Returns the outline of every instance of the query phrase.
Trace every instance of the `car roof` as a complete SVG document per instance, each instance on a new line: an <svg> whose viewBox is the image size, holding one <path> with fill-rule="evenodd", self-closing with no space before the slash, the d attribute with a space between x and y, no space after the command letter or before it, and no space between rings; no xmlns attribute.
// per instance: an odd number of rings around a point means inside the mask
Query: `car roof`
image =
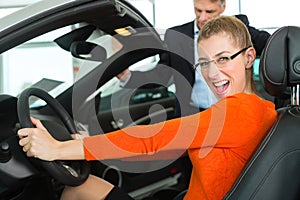
<svg viewBox="0 0 300 200"><path fill-rule="evenodd" d="M24 23L28 20L35 18L36 18L43 13L45 13L42 15L48 15L53 14L53 13L63 9L72 6L70 5L75 6L83 2L81 1L83 0L43 0L36 3L32 4L13 13L9 15L2 18L0 22L0 32L19 23Z"/></svg>
<svg viewBox="0 0 300 200"><path fill-rule="evenodd" d="M30 5L11 14L5 17L0 20L0 53L1 53L25 41L35 37L42 33L42 31L47 32L73 23L85 21L99 26L103 30L110 34L114 34L114 30L125 25L129 25L135 28L144 27L153 27L151 23L134 7L130 3L125 0L44 0ZM157 34L154 30L152 33ZM31 31L33 30L39 30L37 31Z"/></svg>

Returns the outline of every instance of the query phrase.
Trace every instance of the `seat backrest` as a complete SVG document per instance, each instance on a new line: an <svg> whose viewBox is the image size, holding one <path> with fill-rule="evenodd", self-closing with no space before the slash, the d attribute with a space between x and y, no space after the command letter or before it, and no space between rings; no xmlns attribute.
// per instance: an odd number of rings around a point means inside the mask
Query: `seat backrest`
<svg viewBox="0 0 300 200"><path fill-rule="evenodd" d="M273 126L250 159L231 189L224 198L224 200L245 200L249 199L270 200L291 200L300 199L300 118L299 95L300 71L300 27L287 26L279 29L272 34L268 41L261 57L260 66L260 73L265 90L271 95L278 99L286 98L286 96L292 94L291 105L278 109L278 118Z"/></svg>

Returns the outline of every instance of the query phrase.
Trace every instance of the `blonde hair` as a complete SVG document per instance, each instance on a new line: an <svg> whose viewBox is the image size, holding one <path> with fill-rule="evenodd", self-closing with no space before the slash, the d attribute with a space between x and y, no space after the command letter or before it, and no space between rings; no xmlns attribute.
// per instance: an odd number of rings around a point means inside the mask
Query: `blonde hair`
<svg viewBox="0 0 300 200"><path fill-rule="evenodd" d="M253 47L250 34L245 24L234 16L221 16L210 20L201 28L198 39L198 44L201 40L205 40L215 35L220 34L224 34L228 35L233 43L233 45L237 46L242 49L246 47ZM252 67L250 70L247 70L246 75L246 79L247 83L250 83L251 89L252 91L256 93L256 89L255 84L253 78L253 71Z"/></svg>
<svg viewBox="0 0 300 200"><path fill-rule="evenodd" d="M222 16L212 19L203 26L200 31L198 41L204 40L210 38L211 36L216 35L220 33L224 33L229 36L234 44L242 48L253 46L250 34L245 24L234 16Z"/></svg>

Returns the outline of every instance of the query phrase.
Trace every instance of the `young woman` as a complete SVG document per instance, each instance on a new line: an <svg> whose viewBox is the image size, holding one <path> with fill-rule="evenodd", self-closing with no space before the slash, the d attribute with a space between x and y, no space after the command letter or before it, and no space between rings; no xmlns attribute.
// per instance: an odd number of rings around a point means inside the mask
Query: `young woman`
<svg viewBox="0 0 300 200"><path fill-rule="evenodd" d="M26 128L19 130L20 144L28 156L34 156L44 160L73 159L99 160L129 157L141 154L146 155L164 151L179 150L187 150L193 165L193 168L189 188L184 200L207 199L221 199L229 190L256 147L273 124L277 115L273 103L262 99L255 94L255 89L252 77L252 67L256 54L255 50L252 45L249 33L245 25L235 17L223 16L211 20L201 29L198 41L199 62L195 66L195 70L200 70L207 83L219 101L205 111L189 116L171 120L153 125L131 127L103 135L85 137L83 141L77 140L62 142L54 140L38 120L32 119L37 128ZM91 175L85 183L77 187L67 187L61 198L70 199L119 199L114 195L122 195L115 186Z"/></svg>

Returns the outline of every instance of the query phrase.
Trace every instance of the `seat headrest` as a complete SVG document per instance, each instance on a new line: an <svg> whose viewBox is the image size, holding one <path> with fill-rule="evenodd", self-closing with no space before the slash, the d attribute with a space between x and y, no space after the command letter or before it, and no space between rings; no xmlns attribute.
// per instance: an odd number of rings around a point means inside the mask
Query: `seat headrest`
<svg viewBox="0 0 300 200"><path fill-rule="evenodd" d="M266 91L271 95L278 98L283 99L290 97L290 87L296 85L300 83L300 27L290 26L286 26L279 29L273 33L269 39L261 56L260 61L260 76L263 85Z"/></svg>

